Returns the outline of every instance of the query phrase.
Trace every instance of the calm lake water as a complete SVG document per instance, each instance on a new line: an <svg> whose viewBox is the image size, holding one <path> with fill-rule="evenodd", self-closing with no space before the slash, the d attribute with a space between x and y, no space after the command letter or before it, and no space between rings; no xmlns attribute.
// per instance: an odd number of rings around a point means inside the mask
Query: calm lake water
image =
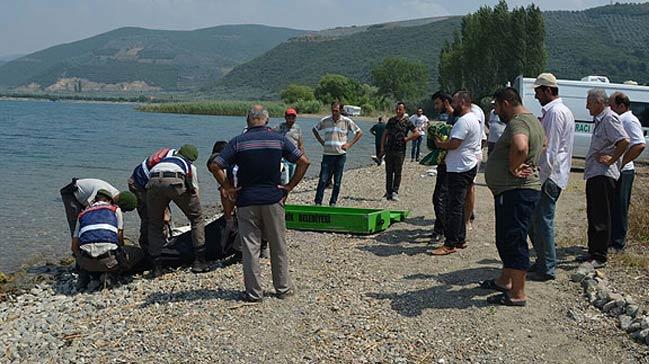
<svg viewBox="0 0 649 364"><path fill-rule="evenodd" d="M202 205L213 206L218 203L217 184L204 165L215 140L228 140L240 133L245 126L245 119L241 117L204 116L142 113L135 111L133 105L0 100L0 154L4 156L0 161L0 198L2 205L0 212L0 271L13 271L27 260L60 257L69 251L69 233L59 191L72 177L104 179L120 190L127 189L127 180L135 166L151 153L163 146L177 147L185 143L195 144L199 149L198 169L199 173ZM372 123L358 121L365 135L349 154L346 167L354 168L370 164L369 155L374 154L373 138L368 131ZM309 130L318 120L299 118L298 122L304 130L306 153L313 162L307 176L318 176L321 148ZM125 215L126 235L136 241L139 221L136 211ZM277 125L281 119L272 119L270 125Z"/></svg>

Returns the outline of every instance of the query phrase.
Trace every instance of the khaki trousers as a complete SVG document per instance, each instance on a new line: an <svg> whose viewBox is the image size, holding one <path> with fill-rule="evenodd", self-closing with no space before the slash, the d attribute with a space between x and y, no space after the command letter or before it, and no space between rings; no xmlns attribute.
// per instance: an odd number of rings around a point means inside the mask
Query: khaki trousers
<svg viewBox="0 0 649 364"><path fill-rule="evenodd" d="M292 284L289 274L289 262L285 237L285 213L283 204L277 203L276 204L238 207L237 211L239 235L241 240L242 258L245 288L248 296L254 299L259 299L263 297L263 290L261 284L259 257L262 240L262 236L268 240L270 247L271 267L274 288L278 294L284 294L292 288Z"/></svg>
<svg viewBox="0 0 649 364"><path fill-rule="evenodd" d="M204 222L199 198L197 193L193 193L187 190L183 179L175 177L152 177L146 187L146 195L148 219L148 245L149 255L154 258L159 257L164 243L164 236L163 231L165 210L171 201L177 205L189 220L191 224L192 237L194 249L196 251L204 248L205 242L205 233Z"/></svg>

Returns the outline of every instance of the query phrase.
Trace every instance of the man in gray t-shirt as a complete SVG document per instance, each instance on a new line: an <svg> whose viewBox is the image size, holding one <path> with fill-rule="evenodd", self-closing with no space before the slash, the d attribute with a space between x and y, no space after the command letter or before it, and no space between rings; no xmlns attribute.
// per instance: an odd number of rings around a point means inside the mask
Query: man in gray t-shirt
<svg viewBox="0 0 649 364"><path fill-rule="evenodd" d="M591 262L596 268L604 266L607 260L607 254L611 231L612 208L616 182L620 175L618 161L629 145L628 137L617 115L608 106L608 97L603 89L593 89L588 92L587 108L594 119L594 127L589 150L586 157L584 176L586 183L587 215L588 225L588 254L577 258L578 261Z"/></svg>

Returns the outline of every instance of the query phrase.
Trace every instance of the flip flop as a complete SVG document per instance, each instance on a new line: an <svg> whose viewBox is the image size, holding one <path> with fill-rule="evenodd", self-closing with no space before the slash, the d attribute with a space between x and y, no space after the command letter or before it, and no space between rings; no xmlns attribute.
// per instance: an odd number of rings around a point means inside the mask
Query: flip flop
<svg viewBox="0 0 649 364"><path fill-rule="evenodd" d="M482 281L479 283L479 287L483 289L493 290L501 292L507 292L508 290L509 289L500 286L496 283L495 279L491 279L489 280Z"/></svg>
<svg viewBox="0 0 649 364"><path fill-rule="evenodd" d="M435 249L430 253L435 256L439 256L448 255L456 252L457 250L454 248L452 247L442 246L440 247Z"/></svg>
<svg viewBox="0 0 649 364"><path fill-rule="evenodd" d="M518 307L522 307L526 306L526 301L512 301L508 294L506 293L505 293L497 295L491 296L487 298L487 302L491 304L496 304L506 306Z"/></svg>

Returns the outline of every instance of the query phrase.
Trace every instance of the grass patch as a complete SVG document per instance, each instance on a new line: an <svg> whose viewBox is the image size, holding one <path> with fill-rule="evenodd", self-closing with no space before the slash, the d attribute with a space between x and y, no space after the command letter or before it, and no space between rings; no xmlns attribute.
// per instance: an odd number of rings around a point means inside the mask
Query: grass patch
<svg viewBox="0 0 649 364"><path fill-rule="evenodd" d="M646 183L646 178L639 176L637 176L634 182L632 194L632 199L629 211L629 228L627 236L627 239L629 243L638 245L649 248L649 229L647 229L647 223L649 220L649 187Z"/></svg>
<svg viewBox="0 0 649 364"><path fill-rule="evenodd" d="M271 117L282 117L287 107L284 103L277 102L231 101L200 101L198 102L191 102L169 103L140 105L136 108L138 111L149 112L167 113L188 114L212 115L229 116L245 116L249 110L253 105L258 103L264 105L268 111Z"/></svg>

